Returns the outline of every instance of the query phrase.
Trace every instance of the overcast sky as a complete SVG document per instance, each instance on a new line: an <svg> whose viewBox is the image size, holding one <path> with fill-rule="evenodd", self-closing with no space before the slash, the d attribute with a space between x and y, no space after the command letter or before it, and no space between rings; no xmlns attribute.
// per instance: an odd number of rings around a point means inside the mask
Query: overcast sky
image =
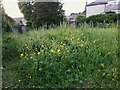
<svg viewBox="0 0 120 90"><path fill-rule="evenodd" d="M96 1L94 0L63 0L61 1L65 4L63 4L63 9L65 10L65 14L68 15L71 13L76 13L84 11L85 7L86 1L89 3L93 1ZM5 10L6 13L13 18L18 17L22 17L23 16L19 9L17 4L17 0L3 0L3 3Z"/></svg>

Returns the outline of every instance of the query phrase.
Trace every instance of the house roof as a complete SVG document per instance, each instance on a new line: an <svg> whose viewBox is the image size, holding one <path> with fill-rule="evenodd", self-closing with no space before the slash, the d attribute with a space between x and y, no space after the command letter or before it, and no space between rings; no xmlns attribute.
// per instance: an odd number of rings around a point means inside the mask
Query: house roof
<svg viewBox="0 0 120 90"><path fill-rule="evenodd" d="M107 2L100 2L94 1L96 2L93 2L85 6L90 6L101 5L109 3Z"/></svg>

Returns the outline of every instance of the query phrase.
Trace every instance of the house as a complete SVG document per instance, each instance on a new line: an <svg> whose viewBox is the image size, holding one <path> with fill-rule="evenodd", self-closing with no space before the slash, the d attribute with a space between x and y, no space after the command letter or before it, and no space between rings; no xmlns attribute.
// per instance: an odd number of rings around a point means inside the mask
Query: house
<svg viewBox="0 0 120 90"><path fill-rule="evenodd" d="M13 18L17 24L21 24L20 23L21 20L24 25L26 25L27 21L23 18L25 17L19 17L17 18Z"/></svg>
<svg viewBox="0 0 120 90"><path fill-rule="evenodd" d="M111 0L113 1L108 1L107 8L106 6L107 12L115 12L116 14L120 13L120 0Z"/></svg>
<svg viewBox="0 0 120 90"><path fill-rule="evenodd" d="M77 13L71 13L70 15L66 17L66 20L68 23L75 24L77 16Z"/></svg>
<svg viewBox="0 0 120 90"><path fill-rule="evenodd" d="M119 2L120 0L97 0L89 4L86 4L86 17L88 17L94 15L101 14L105 14L107 12L112 12L119 13L120 12L120 8L118 8L120 3Z"/></svg>

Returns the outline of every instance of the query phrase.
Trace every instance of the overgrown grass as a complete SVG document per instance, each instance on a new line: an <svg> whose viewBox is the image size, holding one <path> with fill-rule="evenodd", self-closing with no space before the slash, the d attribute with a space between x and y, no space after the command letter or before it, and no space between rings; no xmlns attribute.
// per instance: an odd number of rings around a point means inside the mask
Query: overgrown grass
<svg viewBox="0 0 120 90"><path fill-rule="evenodd" d="M68 87L92 88L101 88L101 87L105 88L118 87L119 85L119 79L120 74L118 71L118 32L117 27L103 28L88 28L90 27L84 28L79 28L77 29L73 27L70 28L64 27L60 28L58 28L47 30L33 30L21 35L22 34L13 33L5 34L3 37L3 87L30 88L39 88L43 87L46 88L50 87L48 88L56 87L54 88L63 87L61 88Z"/></svg>

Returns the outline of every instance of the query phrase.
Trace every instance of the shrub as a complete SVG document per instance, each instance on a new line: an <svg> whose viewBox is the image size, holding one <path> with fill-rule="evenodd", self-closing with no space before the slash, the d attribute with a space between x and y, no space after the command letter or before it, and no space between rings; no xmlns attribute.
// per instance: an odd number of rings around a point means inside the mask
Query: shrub
<svg viewBox="0 0 120 90"><path fill-rule="evenodd" d="M86 16L78 16L77 21L78 19L79 24L87 23L88 24L92 24L94 26L99 25L99 26L103 25L101 26L106 26L106 24L117 23L117 17L119 17L119 14L111 13L106 13L108 14L104 14L94 15L87 18L84 17Z"/></svg>
<svg viewBox="0 0 120 90"><path fill-rule="evenodd" d="M2 26L3 33L6 32L12 32L13 29L16 25L14 20L6 14L3 14L2 19L2 23L3 21Z"/></svg>
<svg viewBox="0 0 120 90"><path fill-rule="evenodd" d="M95 26L101 23L103 24L104 22L105 26L107 24L116 23L117 19L117 14L111 13L107 14L104 14L94 15L87 18L86 17L86 21L85 19L86 23L91 23L92 22L94 26Z"/></svg>
<svg viewBox="0 0 120 90"><path fill-rule="evenodd" d="M19 53L18 49L19 47L17 46L19 46L17 42L14 38L10 38L12 37L7 34L5 35L3 35L2 46L2 52L3 58L2 56L3 62L3 63L9 61L16 60Z"/></svg>
<svg viewBox="0 0 120 90"><path fill-rule="evenodd" d="M78 22L80 23L84 23L85 19L86 19L85 15L79 15L77 18Z"/></svg>

